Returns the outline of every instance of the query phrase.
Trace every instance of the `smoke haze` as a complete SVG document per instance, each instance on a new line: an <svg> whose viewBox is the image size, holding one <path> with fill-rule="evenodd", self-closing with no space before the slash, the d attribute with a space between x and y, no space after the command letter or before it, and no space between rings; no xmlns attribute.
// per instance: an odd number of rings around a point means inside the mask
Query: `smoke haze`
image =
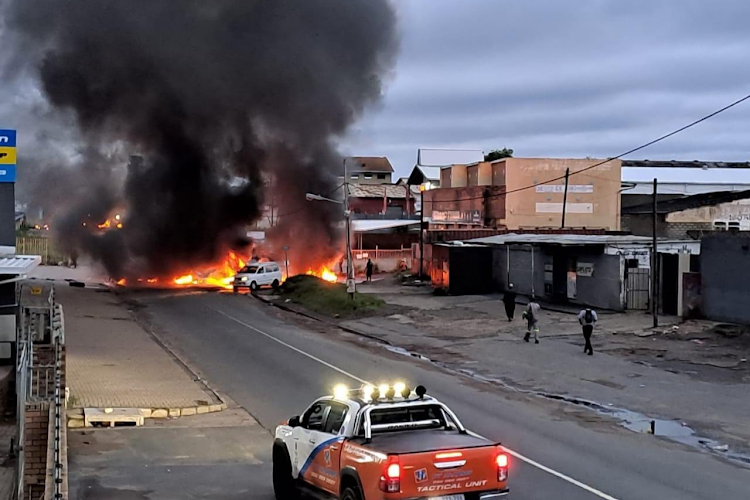
<svg viewBox="0 0 750 500"><path fill-rule="evenodd" d="M50 168L39 171L29 192L54 204L58 234L67 248L94 256L115 277L172 275L218 258L224 251L243 247L245 225L260 216L264 201L271 195L283 217L275 235L285 238L300 266L312 258L334 257L340 206L323 203L304 203L305 192L332 193L342 165L334 143L368 106L380 100L383 80L392 67L398 43L394 10L387 0L214 0L209 2L188 0L7 0L4 45L11 42L17 62L23 60L56 115L72 117L80 139L74 159L45 159ZM122 230L100 232L85 221L100 222L116 211L126 213Z"/></svg>

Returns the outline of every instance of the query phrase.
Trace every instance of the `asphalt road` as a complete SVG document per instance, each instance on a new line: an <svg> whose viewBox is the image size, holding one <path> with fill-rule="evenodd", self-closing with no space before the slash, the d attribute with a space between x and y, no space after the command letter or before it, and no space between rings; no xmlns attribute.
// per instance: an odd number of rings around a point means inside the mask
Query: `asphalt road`
<svg viewBox="0 0 750 500"><path fill-rule="evenodd" d="M695 450L648 435L631 433L596 415L555 402L543 401L485 385L439 370L427 362L395 354L367 340L335 331L323 333L302 327L287 314L247 296L211 293L144 292L135 296L160 337L212 385L247 410L269 431L281 420L301 413L314 398L327 393L337 382L359 385L352 377L376 382L400 379L427 386L429 392L451 406L469 429L500 442L512 451L511 498L529 500L650 499L669 500L707 499L744 500L750 497L750 471ZM252 498L273 498L271 484L266 466L251 470L246 477L236 479L235 489L254 492ZM211 474L204 472L206 481L211 481Z"/></svg>

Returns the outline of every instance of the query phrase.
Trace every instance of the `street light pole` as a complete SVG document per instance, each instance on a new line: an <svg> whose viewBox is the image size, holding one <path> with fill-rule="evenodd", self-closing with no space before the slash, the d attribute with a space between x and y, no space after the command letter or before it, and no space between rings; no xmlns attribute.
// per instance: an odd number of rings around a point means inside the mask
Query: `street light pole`
<svg viewBox="0 0 750 500"><path fill-rule="evenodd" d="M347 270L347 290L350 295L351 299L354 299L356 291L356 285L354 271L352 263L351 242L351 233L350 222L351 216L349 206L349 202L348 175L346 162L346 158L343 159L344 175L344 180L343 184L344 190L344 211L346 226L346 248Z"/></svg>
<svg viewBox="0 0 750 500"><path fill-rule="evenodd" d="M425 210L424 201L424 196L425 186L420 184L420 203L421 207L420 212L420 243L419 241L420 249L420 254L419 277L420 281L424 276L423 268L423 264L424 258L423 254L424 250L424 208Z"/></svg>

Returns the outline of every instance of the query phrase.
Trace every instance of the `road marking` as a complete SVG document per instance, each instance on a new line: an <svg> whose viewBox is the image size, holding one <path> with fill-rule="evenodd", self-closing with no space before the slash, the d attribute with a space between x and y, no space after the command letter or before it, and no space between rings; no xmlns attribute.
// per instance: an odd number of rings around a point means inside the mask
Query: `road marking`
<svg viewBox="0 0 750 500"><path fill-rule="evenodd" d="M206 306L231 320L256 332L296 352L363 384L373 384L356 376L317 357L291 345L249 324L218 309L208 306ZM514 457L524 462L582 489L605 500L618 500L618 499L564 474L548 467L506 447L502 448Z"/></svg>
<svg viewBox="0 0 750 500"><path fill-rule="evenodd" d="M205 306L236 322L288 348L313 360L338 372L344 375L360 382L367 385L369 382L354 375L329 363L295 347L257 328L222 311L209 306Z"/></svg>

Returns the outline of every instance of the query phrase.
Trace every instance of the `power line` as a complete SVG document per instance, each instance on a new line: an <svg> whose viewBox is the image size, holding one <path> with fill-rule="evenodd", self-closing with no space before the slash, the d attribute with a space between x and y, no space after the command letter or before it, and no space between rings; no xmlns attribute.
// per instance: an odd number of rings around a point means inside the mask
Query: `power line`
<svg viewBox="0 0 750 500"><path fill-rule="evenodd" d="M570 177L588 171L605 164L611 161L616 160L646 148L680 133L695 126L720 114L750 99L750 93L728 105L707 115L684 126L644 144L580 170L570 173ZM502 196L534 188L537 186L548 184L565 179L564 173L563 175L538 183L497 194L492 194L488 197L493 197ZM485 196L478 196L461 199L445 200L429 200L429 203L444 203L475 200L485 198Z"/></svg>

